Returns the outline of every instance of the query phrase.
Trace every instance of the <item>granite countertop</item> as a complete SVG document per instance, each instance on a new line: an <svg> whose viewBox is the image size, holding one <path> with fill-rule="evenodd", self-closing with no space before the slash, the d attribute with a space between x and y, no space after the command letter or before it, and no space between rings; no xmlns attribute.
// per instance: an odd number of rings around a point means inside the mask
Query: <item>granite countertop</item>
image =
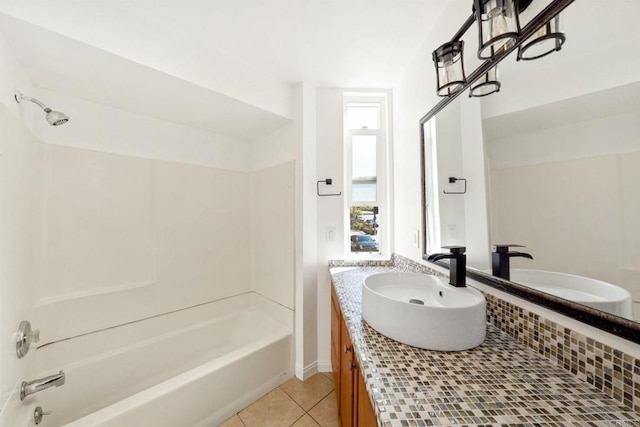
<svg viewBox="0 0 640 427"><path fill-rule="evenodd" d="M473 349L459 352L440 352L420 349L399 343L380 334L366 324L361 317L362 282L365 277L378 272L399 271L393 267L331 267L331 275L344 317L379 424L385 427L408 426L608 426L640 427L640 416L549 361L492 325L487 325L487 338L483 344Z"/></svg>

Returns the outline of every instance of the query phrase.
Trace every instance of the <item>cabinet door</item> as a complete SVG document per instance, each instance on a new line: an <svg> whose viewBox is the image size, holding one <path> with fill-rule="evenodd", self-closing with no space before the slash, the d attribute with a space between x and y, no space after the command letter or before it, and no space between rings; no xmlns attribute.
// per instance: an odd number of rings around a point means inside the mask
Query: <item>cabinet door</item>
<svg viewBox="0 0 640 427"><path fill-rule="evenodd" d="M338 404L338 409L340 406L340 375L341 367L340 363L341 347L341 332L340 325L342 321L339 306L333 285L332 287L331 310L331 359L334 382L337 385L335 389L336 391L336 396Z"/></svg>
<svg viewBox="0 0 640 427"><path fill-rule="evenodd" d="M340 402L339 407L341 423L341 427L350 427L354 426L354 417L355 413L354 408L354 376L356 365L354 359L353 348L344 320L341 324L341 337L340 372Z"/></svg>
<svg viewBox="0 0 640 427"><path fill-rule="evenodd" d="M374 410L366 388L364 380L359 369L356 369L357 385L358 383L357 392L357 427L375 427L378 425Z"/></svg>

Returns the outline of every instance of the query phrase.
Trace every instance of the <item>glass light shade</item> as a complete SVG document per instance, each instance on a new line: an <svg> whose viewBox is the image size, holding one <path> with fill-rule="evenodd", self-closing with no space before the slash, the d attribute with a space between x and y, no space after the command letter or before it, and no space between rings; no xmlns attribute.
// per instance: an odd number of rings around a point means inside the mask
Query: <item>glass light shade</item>
<svg viewBox="0 0 640 427"><path fill-rule="evenodd" d="M565 41L565 36L561 31L560 15L557 15L537 31L518 48L517 60L534 60L545 56L553 52L560 50Z"/></svg>
<svg viewBox="0 0 640 427"><path fill-rule="evenodd" d="M501 52L508 49L514 45L520 33L520 28L517 8L514 0L474 0L474 7L479 34L479 40L478 59L489 59Z"/></svg>
<svg viewBox="0 0 640 427"><path fill-rule="evenodd" d="M464 70L463 57L463 53L464 41L447 42L433 52L432 57L436 68L437 84L437 94L442 97L449 96L461 90L466 82L466 78Z"/></svg>
<svg viewBox="0 0 640 427"><path fill-rule="evenodd" d="M469 94L470 97L482 97L500 91L501 84L498 80L498 73L497 66L495 66L486 73L471 86Z"/></svg>

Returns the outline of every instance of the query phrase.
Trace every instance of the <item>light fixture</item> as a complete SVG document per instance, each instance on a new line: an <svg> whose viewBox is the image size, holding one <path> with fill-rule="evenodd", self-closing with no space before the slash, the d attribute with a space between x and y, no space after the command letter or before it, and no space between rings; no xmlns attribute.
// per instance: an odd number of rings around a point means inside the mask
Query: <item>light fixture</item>
<svg viewBox="0 0 640 427"><path fill-rule="evenodd" d="M558 14L543 26L523 44L518 47L518 51L517 60L532 60L541 58L553 52L560 50L565 41L565 36L560 30L560 15Z"/></svg>
<svg viewBox="0 0 640 427"><path fill-rule="evenodd" d="M436 69L437 95L445 98L433 109L438 110L445 106L465 89L470 88L469 97L479 97L500 91L501 84L498 80L497 64L517 49L517 60L531 60L543 57L552 52L560 50L565 41L565 36L560 30L560 12L576 0L554 0L525 24L524 28L520 28L520 14L532 4L533 0L473 0L472 13L449 41L433 51L432 56ZM465 74L463 52L464 43L463 38L474 23L478 24L479 47L477 55L484 62L470 73L468 80Z"/></svg>
<svg viewBox="0 0 640 427"><path fill-rule="evenodd" d="M19 103L24 100L32 102L40 107L46 114L46 119L48 123L52 126L58 126L67 123L70 119L67 115L63 113L58 111L54 111L45 105L37 99L26 96L19 91L17 89L14 94L15 101Z"/></svg>
<svg viewBox="0 0 640 427"><path fill-rule="evenodd" d="M490 59L499 53L509 49L515 44L520 34L519 13L519 8L516 4L516 0L474 0L474 10L476 21L478 25L479 42L478 59Z"/></svg>
<svg viewBox="0 0 640 427"><path fill-rule="evenodd" d="M486 96L499 91L501 87L501 84L498 80L498 70L497 65L483 75L471 85L469 93L469 97L481 97Z"/></svg>
<svg viewBox="0 0 640 427"><path fill-rule="evenodd" d="M433 52L432 56L436 70L437 82L437 94L442 97L449 96L461 90L464 86L466 82L466 78L464 70L463 55L464 42L460 40L445 43Z"/></svg>

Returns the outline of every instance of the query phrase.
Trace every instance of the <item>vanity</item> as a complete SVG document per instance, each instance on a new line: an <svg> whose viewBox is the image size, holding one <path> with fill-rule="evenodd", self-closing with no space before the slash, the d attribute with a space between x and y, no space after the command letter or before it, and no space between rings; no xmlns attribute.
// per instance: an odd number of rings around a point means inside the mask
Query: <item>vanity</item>
<svg viewBox="0 0 640 427"><path fill-rule="evenodd" d="M566 328L561 329L568 334L565 338L547 321L487 293L487 337L482 344L469 350L452 352L426 350L400 343L384 336L373 329L362 319L362 291L364 279L374 274L388 272L412 272L443 275L429 267L395 255L390 262L351 263L339 261L330 263L332 282L332 362L342 426L393 426L514 425L560 425L603 426L640 424L640 413L601 393L577 375L550 360L550 351L565 351L569 363L575 352L576 366L584 360L585 370L596 373L599 365L615 377L638 379L640 375L640 361L590 339L581 344L582 338ZM550 344L549 354L543 349L534 350L506 332L510 328L531 333L531 341ZM640 395L640 383L636 381L635 395ZM616 358L623 360L619 372L616 366ZM588 356L587 346L593 350L593 357ZM528 322L537 323L529 332ZM429 325L415 325L424 328Z"/></svg>

